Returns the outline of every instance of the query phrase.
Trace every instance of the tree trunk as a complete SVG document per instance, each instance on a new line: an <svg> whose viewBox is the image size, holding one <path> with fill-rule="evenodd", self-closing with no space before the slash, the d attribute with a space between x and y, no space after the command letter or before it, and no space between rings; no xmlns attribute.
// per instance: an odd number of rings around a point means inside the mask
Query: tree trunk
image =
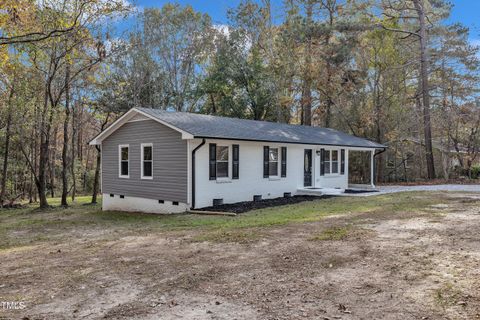
<svg viewBox="0 0 480 320"><path fill-rule="evenodd" d="M417 10L419 20L420 28L420 79L419 84L421 88L423 107L423 120L425 144L425 148L427 171L427 177L430 179L435 179L435 174L434 161L432 143L431 123L430 114L430 105L429 88L428 71L429 59L427 49L427 41L426 20L423 0L414 0L415 9Z"/></svg>
<svg viewBox="0 0 480 320"><path fill-rule="evenodd" d="M6 183L8 171L8 161L10 144L11 132L12 114L12 110L11 106L14 94L14 87L15 79L14 77L12 84L7 104L7 120L5 136L5 142L4 159L2 173L1 187L0 196L0 205L2 208L5 199L6 189Z"/></svg>
<svg viewBox="0 0 480 320"><path fill-rule="evenodd" d="M91 203L96 205L97 201L97 196L99 189L100 168L101 166L101 151L100 147L96 146L95 146L97 151L96 164L94 180L92 198Z"/></svg>
<svg viewBox="0 0 480 320"><path fill-rule="evenodd" d="M73 105L72 106L72 126L71 147L71 158L70 167L72 182L71 198L72 202L75 201L76 193L76 184L75 163L75 142L77 129L76 118L76 111Z"/></svg>
<svg viewBox="0 0 480 320"><path fill-rule="evenodd" d="M96 147L97 152L95 173L93 187L92 199L91 203L96 205L97 201L97 195L99 191L100 170L101 168L101 148L97 146ZM107 124L109 119L109 113L107 113L106 117L101 126L101 131L99 132L102 132Z"/></svg>
<svg viewBox="0 0 480 320"><path fill-rule="evenodd" d="M49 96L51 88L51 79L47 79L47 86L46 84L43 112L40 116L40 146L38 168L38 178L36 178L36 182L40 204L39 205L40 209L44 209L49 207L46 195L46 173L47 167L49 163L49 151L50 141L51 125L53 122L53 112L49 107Z"/></svg>
<svg viewBox="0 0 480 320"><path fill-rule="evenodd" d="M61 206L68 206L67 198L68 194L68 147L69 141L68 130L70 118L70 109L69 102L70 104L69 89L69 82L70 74L69 76L70 70L69 65L67 64L65 76L65 83L66 87L65 92L65 117L63 125L63 136L62 159L62 189Z"/></svg>
<svg viewBox="0 0 480 320"><path fill-rule="evenodd" d="M306 33L307 31L306 44L304 79L304 83L302 93L301 103L302 107L302 124L304 125L311 126L312 114L312 95L311 91L312 85L312 78L311 73L312 65L312 29L313 1L309 0L307 4L306 13L307 17Z"/></svg>
<svg viewBox="0 0 480 320"><path fill-rule="evenodd" d="M57 142L58 130L58 126L56 126L53 134L52 153L50 163L50 182L51 194L51 198L55 198L55 176L56 178L55 169L55 162L56 158Z"/></svg>
<svg viewBox="0 0 480 320"><path fill-rule="evenodd" d="M376 141L381 144L383 143L384 137L382 124L383 122L382 111L382 107L380 93L380 70L376 74L373 93L374 92L375 115L376 131ZM379 154L377 157L377 162L376 171L377 181L383 182L384 168L383 154Z"/></svg>
<svg viewBox="0 0 480 320"><path fill-rule="evenodd" d="M36 181L41 209L47 208L49 207L46 195L46 168L48 164L49 138L48 133L42 133L41 136L40 149L38 170L39 170L38 176L38 180Z"/></svg>
<svg viewBox="0 0 480 320"><path fill-rule="evenodd" d="M333 102L332 97L334 91L332 81L332 64L330 59L326 59L326 65L327 79L325 85L326 90L327 88L327 94L325 106L325 115L324 126L327 128L331 127L332 123L332 112ZM328 22L330 31L326 33L325 43L325 47L329 48L331 40L332 34L332 30L334 30L334 10L336 10L336 6L331 7L329 2L329 5L327 5L327 9L329 13L329 17Z"/></svg>

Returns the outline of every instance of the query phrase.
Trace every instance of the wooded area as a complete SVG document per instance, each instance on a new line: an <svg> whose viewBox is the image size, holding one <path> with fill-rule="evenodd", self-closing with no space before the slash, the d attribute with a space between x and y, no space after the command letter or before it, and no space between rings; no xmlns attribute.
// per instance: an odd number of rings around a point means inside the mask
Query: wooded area
<svg viewBox="0 0 480 320"><path fill-rule="evenodd" d="M1 158L0 204L10 204L22 198L48 207L48 197L60 195L65 206L79 194L93 193L93 203L99 190L100 151L87 142L124 112L133 107L146 107L288 123L330 127L383 143L414 139L420 142L426 167L425 178L448 177L453 172L435 167L434 148L436 143L456 152L460 174L472 175L480 147L479 49L468 42L469 29L461 24L449 24L445 22L452 8L445 0L283 0L280 10L272 10L271 0L246 0L228 11L229 25L214 24L208 15L194 11L191 7L170 3L159 9L145 9L140 13L123 0L2 0L0 10L0 131L0 152ZM135 20L122 35L112 27L121 23L122 19ZM377 157L377 176L382 180L384 167L384 154Z"/></svg>

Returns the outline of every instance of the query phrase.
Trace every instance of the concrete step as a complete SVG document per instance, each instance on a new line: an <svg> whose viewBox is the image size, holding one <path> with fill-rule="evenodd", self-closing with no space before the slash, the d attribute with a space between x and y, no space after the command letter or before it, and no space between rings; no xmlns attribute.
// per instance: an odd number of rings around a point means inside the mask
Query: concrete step
<svg viewBox="0 0 480 320"><path fill-rule="evenodd" d="M328 188L299 188L301 189L297 189L297 194L300 195L310 195L314 196L329 195L339 195L343 194L345 190L344 189Z"/></svg>

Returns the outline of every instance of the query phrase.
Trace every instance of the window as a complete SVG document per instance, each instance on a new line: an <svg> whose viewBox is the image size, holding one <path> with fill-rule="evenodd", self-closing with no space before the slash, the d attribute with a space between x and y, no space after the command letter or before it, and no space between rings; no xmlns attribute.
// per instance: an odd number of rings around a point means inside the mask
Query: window
<svg viewBox="0 0 480 320"><path fill-rule="evenodd" d="M269 176L278 176L278 162L278 148L269 148Z"/></svg>
<svg viewBox="0 0 480 320"><path fill-rule="evenodd" d="M324 151L324 155L325 163L324 161L325 170L325 174L330 174L330 150L326 150Z"/></svg>
<svg viewBox="0 0 480 320"><path fill-rule="evenodd" d="M229 147L227 146L217 146L216 151L216 177L219 178L228 178L229 176Z"/></svg>
<svg viewBox="0 0 480 320"><path fill-rule="evenodd" d="M153 145L150 143L146 144L141 144L141 160L142 158L141 167L141 178L144 179L153 179Z"/></svg>
<svg viewBox="0 0 480 320"><path fill-rule="evenodd" d="M339 157L340 153L339 150L324 150L324 173L327 174L338 174L339 172Z"/></svg>
<svg viewBox="0 0 480 320"><path fill-rule="evenodd" d="M338 150L332 150L331 153L331 173L338 173Z"/></svg>
<svg viewBox="0 0 480 320"><path fill-rule="evenodd" d="M119 145L119 177L124 178L129 178L129 145Z"/></svg>

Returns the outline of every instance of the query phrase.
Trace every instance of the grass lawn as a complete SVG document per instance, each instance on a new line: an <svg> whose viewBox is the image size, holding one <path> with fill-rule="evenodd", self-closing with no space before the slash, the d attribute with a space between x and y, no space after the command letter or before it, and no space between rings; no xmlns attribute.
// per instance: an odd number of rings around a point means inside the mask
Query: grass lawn
<svg viewBox="0 0 480 320"><path fill-rule="evenodd" d="M379 211L386 211L390 212L423 210L438 202L441 195L437 194L419 198L418 193L402 193L370 197L339 197L306 202L290 205L256 210L233 217L225 216L210 216L190 214L161 215L119 212L113 211L105 212L101 211L101 204L90 205L90 196L77 197L76 203L67 208L60 207L60 198L50 198L48 203L54 207L47 210L38 210L34 204L22 209L10 209L0 211L0 248L4 249L52 240L58 241L68 236L68 231L77 232L81 230L104 230L111 231L109 235L120 235L126 233L152 233L160 231L187 230L193 229L203 231L195 238L200 241L206 240L219 241L237 241L246 240L257 237L257 231L246 232L245 229L256 229L295 223L314 222L328 216L355 213L362 213Z"/></svg>

